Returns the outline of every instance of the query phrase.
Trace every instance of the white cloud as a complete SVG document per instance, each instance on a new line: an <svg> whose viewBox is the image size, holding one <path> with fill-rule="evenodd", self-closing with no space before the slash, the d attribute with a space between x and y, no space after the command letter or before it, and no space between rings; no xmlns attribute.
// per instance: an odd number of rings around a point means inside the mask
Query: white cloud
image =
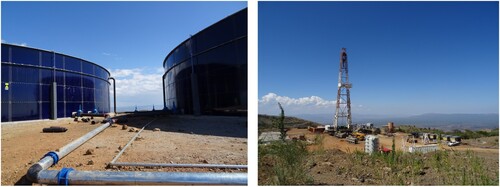
<svg viewBox="0 0 500 187"><path fill-rule="evenodd" d="M116 82L117 106L125 106L146 105L161 104L163 103L162 78L162 72L157 71L158 68L136 68L134 69L114 69L110 70L111 76L115 78ZM164 106L156 106L161 108Z"/></svg>
<svg viewBox="0 0 500 187"><path fill-rule="evenodd" d="M336 101L334 100L326 100L322 98L317 96L313 96L297 98L292 98L285 96L280 96L274 93L268 93L259 100L259 114L269 114L274 115L279 113L278 101L282 105L284 109L287 114L304 114L327 113L331 113L335 111Z"/></svg>
<svg viewBox="0 0 500 187"><path fill-rule="evenodd" d="M100 54L107 56L116 56L114 57L118 56L115 54L104 52L103 52Z"/></svg>
<svg viewBox="0 0 500 187"><path fill-rule="evenodd" d="M266 114L275 115L279 114L278 101L282 105L284 109L286 114L292 115L299 114L325 114L327 113L332 114L335 112L336 104L336 100L327 100L317 96L312 96L297 98L293 98L285 96L280 96L274 93L268 93L259 100L259 114ZM363 108L363 105L357 105L351 104L352 108L360 109Z"/></svg>

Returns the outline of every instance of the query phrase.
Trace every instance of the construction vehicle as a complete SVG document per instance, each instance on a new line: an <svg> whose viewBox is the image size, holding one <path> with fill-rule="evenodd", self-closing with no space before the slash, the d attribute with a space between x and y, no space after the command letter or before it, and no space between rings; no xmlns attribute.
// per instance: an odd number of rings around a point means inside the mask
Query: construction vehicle
<svg viewBox="0 0 500 187"><path fill-rule="evenodd" d="M446 144L450 147L459 145L461 142L455 141L457 142L449 142Z"/></svg>
<svg viewBox="0 0 500 187"><path fill-rule="evenodd" d="M356 132L352 133L352 136L359 140L360 141L364 141L365 140L365 136L366 134L359 132Z"/></svg>
<svg viewBox="0 0 500 187"><path fill-rule="evenodd" d="M348 136L346 139L348 143L357 144L358 142L358 138L352 136Z"/></svg>
<svg viewBox="0 0 500 187"><path fill-rule="evenodd" d="M447 135L446 138L447 141L446 142L448 146L453 147L451 146L456 146L460 144L461 144L461 137L459 136L453 136Z"/></svg>
<svg viewBox="0 0 500 187"><path fill-rule="evenodd" d="M347 132L336 131L334 134L334 136L338 138L343 138L341 139L346 138L349 136L349 133Z"/></svg>
<svg viewBox="0 0 500 187"><path fill-rule="evenodd" d="M411 135L406 137L406 142L411 143L417 143L418 142L417 138L414 137L416 136Z"/></svg>

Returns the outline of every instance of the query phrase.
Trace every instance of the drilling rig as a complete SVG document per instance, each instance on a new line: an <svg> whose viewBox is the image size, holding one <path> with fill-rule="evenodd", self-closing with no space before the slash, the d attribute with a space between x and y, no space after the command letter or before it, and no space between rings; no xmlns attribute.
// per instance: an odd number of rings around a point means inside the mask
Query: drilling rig
<svg viewBox="0 0 500 187"><path fill-rule="evenodd" d="M351 113L350 88L352 88L352 84L349 82L348 71L348 60L346 50L345 48L342 48L340 54L340 59L338 79L338 85L335 115L333 121L333 125L325 126L325 131L330 133L334 133L337 135L345 133L350 133L351 131L352 120Z"/></svg>

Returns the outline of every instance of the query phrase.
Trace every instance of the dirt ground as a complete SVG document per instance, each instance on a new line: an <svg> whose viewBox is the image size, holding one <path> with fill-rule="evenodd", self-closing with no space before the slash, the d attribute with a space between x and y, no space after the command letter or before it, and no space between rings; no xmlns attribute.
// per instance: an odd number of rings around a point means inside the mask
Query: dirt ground
<svg viewBox="0 0 500 187"><path fill-rule="evenodd" d="M322 146L324 150L329 150L338 149L342 151L347 153L351 153L356 150L364 151L364 141L360 141L360 143L356 144L351 144L343 139L337 138L324 133L316 134L310 132L306 129L302 129L292 128L286 134L292 137L301 135L305 135L306 139L313 141L318 136L323 136L323 144ZM468 150L473 150L473 151L489 153L498 155L499 152L498 145L498 136L493 137L489 137L476 139L466 140L463 141L464 144L458 145L460 146L451 147L440 145L440 149L450 149L463 151ZM379 142L380 146L391 148L392 146L392 137L387 136L379 135ZM402 150L403 138L407 134L403 133L395 133L394 137L395 139L395 146L397 150ZM315 144L309 147L311 150L315 150L318 148ZM414 145L423 145L420 140ZM409 142L406 146L410 146Z"/></svg>
<svg viewBox="0 0 500 187"><path fill-rule="evenodd" d="M245 117L197 116L129 116L124 124L128 125L128 130L122 130L121 124L108 128L60 160L52 169L57 170L63 167L71 167L77 170L117 171L122 170L133 171L137 170L144 171L220 172L246 172L246 170L217 169L199 168L140 168L120 167L106 168L107 164L118 154L120 146L125 146L136 133L127 131L133 127L139 129L149 122L156 118L124 152L117 162L177 163L239 164L247 165L247 121ZM57 149L65 145L98 127L100 124L93 125L82 122L75 122L71 119L59 119L55 121L42 121L6 124L2 124L2 156L1 160L2 164L2 185L31 184L23 177L30 166L35 163L46 153ZM68 131L61 133L43 133L41 129L52 126L59 126L66 127ZM94 152L89 155L84 154L90 149ZM152 131L157 127L162 131Z"/></svg>
<svg viewBox="0 0 500 187"><path fill-rule="evenodd" d="M353 163L354 155L354 150L364 151L364 140L357 144L351 144L342 139L334 137L324 133L314 134L304 129L291 128L287 133L290 137L296 137L300 135L305 135L306 139L312 143L308 147L312 155L309 161L308 167L310 168L309 173L313 178L316 185L383 185L389 183L379 180L386 177L382 176L394 174L394 172L380 172L385 166L381 163L370 164L367 160L363 160L362 163ZM440 149L445 149L458 154L450 160L460 160L460 153L464 154L468 150L474 151L472 153L480 158L484 161L485 169L492 175L498 174L499 159L498 136L469 140L464 140L462 145L451 147L444 145L439 145ZM401 185L409 185L414 184L419 185L430 185L440 180L437 176L440 173L431 168L424 171L425 175L421 177L415 177L403 182ZM379 135L379 141L380 145L388 148L392 148L392 137ZM396 150L402 150L402 140L405 135L404 133L395 133ZM426 156L424 155L423 159L430 157L434 153L430 153ZM315 140L320 140L321 138L323 143L318 144ZM374 176L373 173L381 173L381 175ZM420 142L416 145L422 145ZM413 181L413 183L407 181ZM369 167L365 166L372 165Z"/></svg>

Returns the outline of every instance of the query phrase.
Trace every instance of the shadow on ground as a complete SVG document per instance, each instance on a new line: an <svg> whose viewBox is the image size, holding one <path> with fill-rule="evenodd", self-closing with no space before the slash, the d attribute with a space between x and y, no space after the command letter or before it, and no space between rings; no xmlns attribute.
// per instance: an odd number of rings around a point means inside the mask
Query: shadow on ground
<svg viewBox="0 0 500 187"><path fill-rule="evenodd" d="M156 118L157 119L146 127L145 130L152 130L159 127L162 131L193 134L215 136L219 136L241 138L247 138L247 118L238 116L204 116L182 115L178 115L164 114L156 112L152 112L150 113L130 114L123 116L117 119L126 119L125 121L120 120L116 123L120 125L125 124L129 126L141 129L145 125Z"/></svg>

